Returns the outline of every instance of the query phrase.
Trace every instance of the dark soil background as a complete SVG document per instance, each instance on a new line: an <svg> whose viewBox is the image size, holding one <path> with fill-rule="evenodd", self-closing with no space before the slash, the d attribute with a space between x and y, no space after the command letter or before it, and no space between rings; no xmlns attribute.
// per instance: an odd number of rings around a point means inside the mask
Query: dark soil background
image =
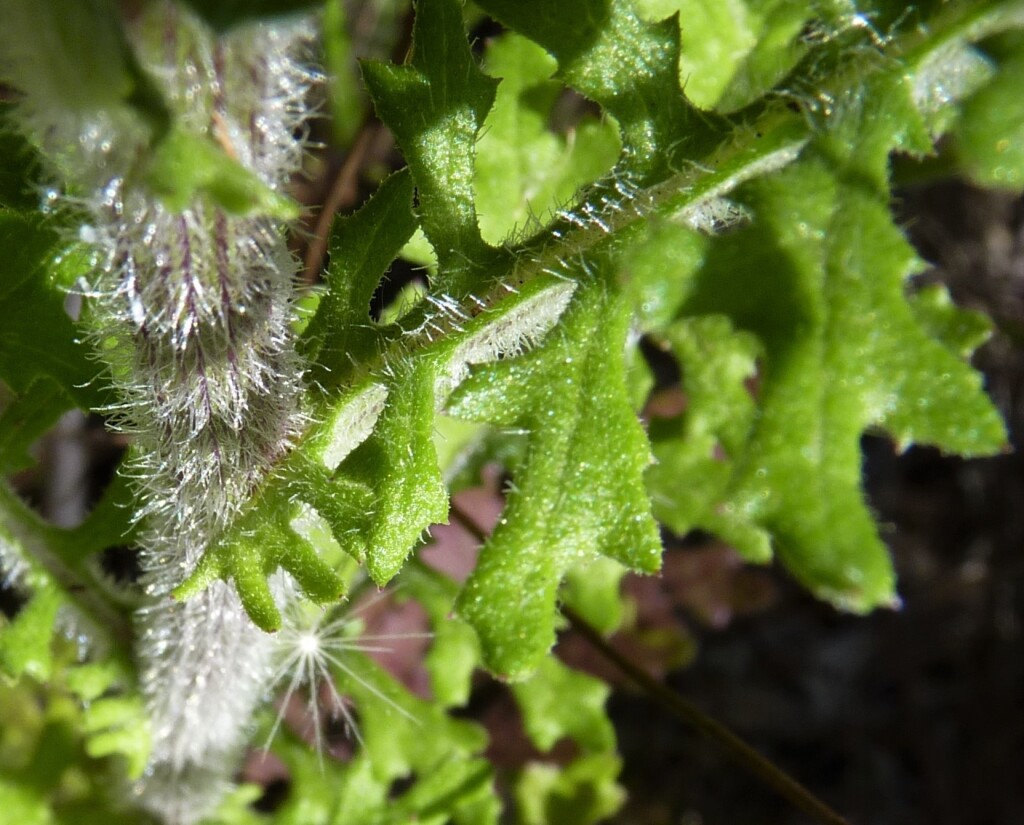
<svg viewBox="0 0 1024 825"><path fill-rule="evenodd" d="M698 540L670 549L653 623L664 622L666 609L696 645L689 664L668 674L668 684L741 735L857 825L1020 825L1024 820L1024 462L1020 453L969 462L917 447L897 456L888 441L868 435L863 441L865 486L895 559L903 608L862 617L843 615L810 597L778 570L750 571L737 567L726 549ZM996 320L997 332L975 359L1017 442L1024 428L1024 203L1015 197L978 191L958 182L905 189L897 206L903 224L926 260L937 266L923 278L947 283L959 304L984 310ZM631 798L615 822L649 825L732 825L739 823L786 825L809 821L725 757L717 745L697 737L637 694L621 688L610 701L625 764L622 780Z"/></svg>

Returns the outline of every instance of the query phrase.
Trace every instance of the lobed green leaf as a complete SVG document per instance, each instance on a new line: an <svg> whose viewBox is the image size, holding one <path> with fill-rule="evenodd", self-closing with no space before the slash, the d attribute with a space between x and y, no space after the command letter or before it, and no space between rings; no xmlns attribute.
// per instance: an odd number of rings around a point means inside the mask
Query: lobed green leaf
<svg viewBox="0 0 1024 825"><path fill-rule="evenodd" d="M498 244L548 222L553 212L571 201L580 187L591 183L611 169L621 148L614 124L585 118L565 136L553 133L548 125L562 85L551 79L558 65L541 47L512 32L494 40L487 49L484 70L490 75L501 79L494 106L487 117L477 148L475 190L481 233L486 242Z"/></svg>
<svg viewBox="0 0 1024 825"><path fill-rule="evenodd" d="M371 61L363 64L364 76L379 117L389 126L402 150L416 185L421 226L439 258L441 290L461 295L483 278L482 268L494 264L497 255L481 239L473 191L475 149L478 133L493 103L497 82L483 74L472 56L465 34L461 5L455 0L421 0L416 8L411 65L401 66Z"/></svg>
<svg viewBox="0 0 1024 825"><path fill-rule="evenodd" d="M563 769L551 764L532 763L523 773L516 785L515 794L523 825L545 825L555 822L566 825L595 825L614 814L625 800L625 793L615 780L621 768L621 762L617 757L604 753L582 756Z"/></svg>
<svg viewBox="0 0 1024 825"><path fill-rule="evenodd" d="M615 742L614 730L604 708L610 689L604 682L568 667L554 657L547 657L541 662L536 671L528 680L513 685L512 689L523 715L524 727L531 740L541 751L548 752L562 737L571 737L586 751L612 753Z"/></svg>
<svg viewBox="0 0 1024 825"><path fill-rule="evenodd" d="M656 23L641 21L628 0L584 0L574 3L551 3L540 0L483 0L478 4L488 13L545 48L558 62L558 78L600 105L620 124L627 166L623 169L648 182L664 178L675 159L698 156L710 150L721 134L710 117L703 116L685 99L679 84L679 27L676 18Z"/></svg>
<svg viewBox="0 0 1024 825"><path fill-rule="evenodd" d="M714 247L685 313L725 312L737 326L757 334L765 348L758 392L759 414L747 446L728 481L729 494L714 507L728 525L723 534L763 527L773 536L784 561L814 591L857 611L894 601L891 564L861 496L859 437L864 428L881 425L904 447L918 441L969 454L986 454L1000 449L1006 436L998 415L981 391L980 377L952 352L926 335L904 296L905 279L920 266L915 255L892 223L887 208L873 191L836 181L826 163L813 156L775 178L752 186L751 203L757 216L753 227ZM740 548L761 557L767 538L754 532ZM753 255L773 277L769 283L741 264Z"/></svg>
<svg viewBox="0 0 1024 825"><path fill-rule="evenodd" d="M529 446L501 521L488 541L458 601L458 609L480 635L486 666L512 680L526 677L554 642L555 595L562 577L577 560L600 552L630 567L651 572L660 564L661 546L641 477L649 461L649 449L626 392L623 350L629 322L628 304L598 280L581 288L558 330L544 346L525 356L478 369L453 393L449 413L506 427L525 428L530 434Z"/></svg>

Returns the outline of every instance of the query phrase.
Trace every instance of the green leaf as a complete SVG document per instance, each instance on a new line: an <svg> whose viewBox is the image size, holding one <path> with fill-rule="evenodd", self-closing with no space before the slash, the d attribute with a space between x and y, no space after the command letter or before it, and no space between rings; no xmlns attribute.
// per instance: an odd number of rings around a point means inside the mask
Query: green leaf
<svg viewBox="0 0 1024 825"><path fill-rule="evenodd" d="M601 105L620 125L628 170L642 179L655 180L665 176L675 157L696 157L709 149L717 131L684 97L679 84L679 25L675 18L652 24L638 18L628 0L582 0L572 3L553 3L542 0L481 0L478 4L488 13L542 46L558 60L558 75L565 83Z"/></svg>
<svg viewBox="0 0 1024 825"><path fill-rule="evenodd" d="M723 516L719 509L738 462L743 458L750 429L757 415L756 403L746 383L754 377L761 343L751 334L735 331L725 316L711 315L677 321L663 333L680 366L687 407L681 418L651 422L650 429L657 464L646 475L656 516L680 536L697 527L715 533L735 546L749 559L765 561L770 557L770 547L760 531L743 529L731 518Z"/></svg>
<svg viewBox="0 0 1024 825"><path fill-rule="evenodd" d="M406 592L425 607L435 633L427 661L434 698L418 699L363 654L335 661L340 689L353 698L366 743L350 760L318 759L295 734L283 733L275 748L289 769L291 793L272 816L249 810L253 788L237 793L212 821L293 825L494 825L500 816L483 730L444 711L467 700L477 662L520 681L514 688L533 743L546 750L571 737L583 755L568 764L533 764L509 782L522 823L592 824L613 815L623 800L603 684L542 656L553 640L559 598L607 632L620 618L619 581L625 569L655 570L661 549L644 488L669 527L714 529L756 559L774 543L786 564L815 591L859 610L892 599L892 569L861 496L859 439L865 430L886 429L903 445L924 440L973 455L999 449L1005 434L964 360L988 331L978 315L957 310L942 289L907 289L920 264L891 221L888 181L891 152L926 153L966 97L955 150L980 179L1016 156L1011 89L976 88L989 62L966 43L998 33L994 20L1024 22L1018 2L918 3L778 0L664 1L651 17L682 9L676 20L645 22L629 0L481 0L481 4L537 42L505 34L488 47L488 71L506 78L498 89L475 67L456 0L421 0L411 66L367 65L368 86L410 165L334 231L329 289L303 336L311 371L310 423L199 565L183 594L216 577L233 579L252 617L269 630L279 621L266 577L284 566L314 600L336 599L358 557L381 582L405 565ZM0 484L4 514L39 559L50 553L74 574L42 587L0 635L0 663L54 682L0 686L4 741L26 768L0 781L0 806L11 820L69 825L143 820L98 800L110 774L91 756L122 754L136 773L144 766L145 733L136 692L112 693L108 673L64 669L46 598L73 601L73 584L97 550L122 539L135 499L114 488L82 528L60 531L10 504ZM3 212L0 227L7 256L0 268L0 372L6 392L0 419L0 472L25 466L27 445L67 405L110 402L62 309L61 235L20 214ZM50 28L33 37L33 2L14 0L35 68L22 91L48 90L65 111L127 122L137 135L139 114L159 119L162 104L125 50L116 4L102 0L46 1ZM501 459L513 478L507 510L465 588L405 557L448 506L436 449L437 412L450 399L450 411L487 423L487 441L474 460ZM152 157L143 139L138 167L174 205L202 197L222 208L288 217L295 207L236 168L215 143L170 132ZM415 209L441 262L419 304L375 326L368 317L369 298L416 223ZM615 149L611 122L584 121L570 140L547 130L560 80L596 102L622 129L624 152L618 168L529 239L489 247L575 197L574 188L603 172ZM654 380L638 354L638 334L677 358L688 405L677 418L649 422L657 466L634 411ZM300 0L193 1L219 27L310 5ZM714 236L716 205L734 195L753 224ZM346 63L340 0L329 0L330 61ZM680 90L680 70L698 104L736 112L734 125L696 110ZM1014 60L989 39L983 45L1008 76ZM29 207L20 175L0 195ZM465 434L446 429L445 470ZM89 707L61 694L65 682Z"/></svg>
<svg viewBox="0 0 1024 825"><path fill-rule="evenodd" d="M309 597L322 604L340 597L343 581L308 538L296 532L293 523L302 502L312 507L328 524L340 547L360 562L366 561L368 571L378 584L384 584L398 572L414 545L430 525L447 520L448 498L432 442L437 371L433 359L423 357L396 378L390 390L375 382L346 396L334 418L289 460L287 467L259 493L223 537L208 549L189 578L174 591L177 598L188 598L216 579L233 580L248 615L264 630L275 630L281 620L266 578L280 566L292 574ZM347 440L344 447L331 443L330 433ZM384 395L372 395L376 386Z"/></svg>
<svg viewBox="0 0 1024 825"><path fill-rule="evenodd" d="M284 805L275 813L274 822L280 825L403 825L414 822L429 825L442 825L449 822L486 825L495 825L500 807L492 786L491 768L486 760L471 756L460 741L436 727L423 733L433 738L447 754L416 769L415 775L401 776L408 788L403 793L395 793L393 779L379 773L368 744L349 762L341 764L333 760L325 763L312 753L306 744L286 734L273 745L275 752L289 768L291 791ZM376 683L368 680L365 687L375 689Z"/></svg>
<svg viewBox="0 0 1024 825"><path fill-rule="evenodd" d="M595 553L611 556L631 568L653 572L660 563L661 545L641 479L649 461L648 444L626 394L623 349L629 322L628 306L621 296L610 294L599 280L581 288L556 334L530 355L477 369L455 392L449 407L450 414L530 431L530 443L502 518L486 546L458 601L458 612L474 626L481 639L486 666L510 679L522 679L531 672L554 642L555 597L561 578L577 560Z"/></svg>
<svg viewBox="0 0 1024 825"><path fill-rule="evenodd" d="M970 455L999 450L1006 437L997 413L981 391L980 378L960 359L979 338L976 322L948 308L932 293L908 302L905 281L921 264L892 222L888 207L888 160L891 150L926 152L931 144L907 75L887 70L869 70L860 76L861 90L847 89L833 116L800 161L774 177L749 184L745 198L755 218L752 227L713 243L693 292L681 308L684 317L723 313L741 333L707 327L708 319L687 320L666 333L680 361L690 406L679 424L663 423L651 427L660 464L650 474L658 515L680 532L697 525L714 531L754 559L765 560L772 541L786 565L816 593L850 609L863 611L895 600L892 566L861 495L859 438L867 427L882 427L903 447L919 441ZM699 352L708 347L735 367L720 364L717 370L730 377L716 396L703 373L710 355ZM756 334L762 348L755 407L744 386L759 347L746 333ZM695 478L686 491L678 487L679 478Z"/></svg>
<svg viewBox="0 0 1024 825"><path fill-rule="evenodd" d="M380 334L372 327L369 312L372 297L388 267L415 230L416 223L412 213L413 186L409 173L403 171L389 177L366 204L354 215L336 219L331 233L330 246L331 264L326 278L329 291L320 301L317 312L307 327L303 343L306 355L317 357L311 376L311 382L326 389L338 387L358 363L376 354L380 341Z"/></svg>
<svg viewBox="0 0 1024 825"><path fill-rule="evenodd" d="M78 112L91 112L113 108L130 96L133 84L129 62L129 49L120 26L115 4L109 0L49 0L43 5L28 0L9 0L5 4L5 30L0 37L5 53L10 53L4 64L4 79L39 105L62 107ZM35 54L27 59L18 52L30 48Z"/></svg>
<svg viewBox="0 0 1024 825"><path fill-rule="evenodd" d="M515 261L488 273L488 289L459 301L436 290L400 320L405 336L395 337L391 328L376 342L382 349L341 394L332 388L316 413L317 421L302 439L282 476L290 479L284 487L274 482L256 495L245 533L238 533L234 526L214 550L220 560L204 559L177 594L185 597L216 576L246 582L244 603L262 627L275 627L278 620L267 585L258 578L280 560L313 557L303 549L293 557L285 553L288 519L272 515L287 512L283 502L301 501L313 507L329 524L339 544L357 560L366 560L372 547L371 572L381 581L396 571L423 529L441 517L440 486L425 488L417 506L392 523L375 515L390 504L377 493L390 483L385 469L401 459L402 441L422 443L415 427L426 426L429 395L425 390L413 407L390 415L419 423L406 432L403 425L393 424L398 451L387 457L393 441L383 438L363 444L375 427L384 427L383 412L393 405L393 384L402 384L410 369L434 371L433 405L437 408L474 365L517 354L537 343L558 319L576 287L573 278L594 275L591 263L565 260L559 244L542 245L517 254ZM806 140L806 125L789 116L758 123L757 140L731 140L707 160L707 168L690 167L648 193L639 193L631 182L607 181L581 209L612 209L614 227L597 218L569 228L569 217L560 215L557 239L615 251L619 225L630 240L644 231L644 212L614 199L632 192L668 217L690 212L749 178L789 162ZM346 296L347 282L339 283L338 304L355 312L358 304ZM330 323L325 312L320 335L334 335L341 325ZM634 404L643 376L624 392L629 404ZM418 462L433 461L433 451L412 451ZM263 549L256 556L227 549L236 546ZM376 531L395 534L379 545L370 535ZM379 201L382 206L392 203L405 209L398 197ZM347 464L333 479L326 478L343 462ZM423 463L424 479L437 476ZM310 351L315 351L318 338L308 337ZM356 292L369 286L357 278ZM424 360L410 367L409 357ZM306 560L295 565L305 570Z"/></svg>
<svg viewBox="0 0 1024 825"><path fill-rule="evenodd" d="M5 778L0 778L0 809L4 810L4 815L10 817L12 822L22 823L26 825L54 825L57 821L51 808L42 792L38 789L19 783L10 781Z"/></svg>
<svg viewBox="0 0 1024 825"><path fill-rule="evenodd" d="M99 580L100 574L87 563L92 555L107 546L131 540L135 527L123 496L127 483L122 480L110 484L100 502L83 524L72 530L57 528L45 522L17 495L5 483L0 485L0 549L10 554L16 564L26 566L25 574L20 581L33 594L29 604L14 620L12 630L17 629L13 639L23 632L37 641L51 639L52 615L51 593L59 594L59 601L81 609L98 632L111 631L110 641L119 641L128 631L127 624ZM43 644L39 652L41 667L48 667L48 645Z"/></svg>
<svg viewBox="0 0 1024 825"><path fill-rule="evenodd" d="M233 215L263 215L289 222L299 217L300 209L291 199L269 187L253 172L231 157L211 139L174 127L155 147L145 173L145 181L156 195L173 211L182 211L201 196Z"/></svg>
<svg viewBox="0 0 1024 825"><path fill-rule="evenodd" d="M380 118L392 131L408 163L417 189L422 227L438 256L442 290L460 295L484 274L476 270L497 260L480 236L473 193L475 148L481 126L494 101L497 82L481 73L470 51L463 24L462 9L457 0L420 0L416 7L412 59L408 67L369 61L363 64L364 77Z"/></svg>
<svg viewBox="0 0 1024 825"><path fill-rule="evenodd" d="M41 375L51 378L83 408L101 406L109 400L104 389L97 380L98 365L90 357L89 349L79 341L80 334L64 309L65 294L55 282L57 266L56 258L63 245L58 233L37 216L27 216L8 210L0 210L0 248L6 250L0 269L0 311L5 319L0 328L0 377L19 395L26 393ZM40 336L40 330L46 330L46 336Z"/></svg>
<svg viewBox="0 0 1024 825"><path fill-rule="evenodd" d="M86 737L85 750L89 756L96 758L116 755L125 759L127 775L133 779L141 779L149 759L151 746L146 708L139 694L105 697L93 701L86 706L83 713L82 730Z"/></svg>
<svg viewBox="0 0 1024 825"><path fill-rule="evenodd" d="M106 659L87 662L69 669L65 676L68 688L78 696L85 704L97 699L119 681L123 676L117 664L113 660Z"/></svg>
<svg viewBox="0 0 1024 825"><path fill-rule="evenodd" d="M485 240L495 245L548 221L555 210L569 202L580 188L609 171L621 150L614 124L584 118L567 136L555 135L547 126L562 84L550 80L558 65L542 48L511 32L491 42L487 50L485 72L501 79L494 106L485 122L482 136L478 142L475 186L481 233Z"/></svg>
<svg viewBox="0 0 1024 825"><path fill-rule="evenodd" d="M954 355L966 359L991 336L992 324L988 317L979 311L962 310L955 306L947 289L942 285L935 284L918 290L910 299L912 310L919 323L925 328L929 335L941 341Z"/></svg>
<svg viewBox="0 0 1024 825"><path fill-rule="evenodd" d="M443 825L448 822L459 820L460 809L473 809L475 817L480 817L478 802L489 802L490 817L475 818L469 821L483 823L489 821L496 823L498 808L492 790L493 770L487 759L458 759L454 758L443 762L424 776L404 795L390 804L386 822L398 825L410 822Z"/></svg>
<svg viewBox="0 0 1024 825"><path fill-rule="evenodd" d="M435 402L434 388L436 373L430 360L423 359L406 374L398 378L374 432L341 466L340 475L365 484L371 491L372 511L367 514L365 531L360 539L364 544L368 572L379 585L385 584L399 571L412 547L431 524L447 521L448 495L440 473L432 440Z"/></svg>
<svg viewBox="0 0 1024 825"><path fill-rule="evenodd" d="M532 763L526 769L514 788L518 812L517 822L521 825L595 825L618 811L625 799L625 794L615 781L621 768L621 761L612 754L596 753L581 757L563 769L555 765Z"/></svg>
<svg viewBox="0 0 1024 825"><path fill-rule="evenodd" d="M204 825L264 825L266 818L256 810L256 804L267 791L263 786L252 783L233 786L218 805L213 814L204 820ZM314 825L315 820L307 820L308 825Z"/></svg>
<svg viewBox="0 0 1024 825"><path fill-rule="evenodd" d="M914 94L915 102L925 119L929 131L935 136L948 132L960 116L963 101L987 83L995 72L991 60L971 44L954 42L944 49L937 50L918 66L914 78Z"/></svg>
<svg viewBox="0 0 1024 825"><path fill-rule="evenodd" d="M486 733L474 723L452 718L438 705L413 696L364 654L354 653L347 656L335 673L340 689L355 701L360 722L361 734L375 780L387 783L413 773L425 776L455 756L465 758L479 753L486 744Z"/></svg>
<svg viewBox="0 0 1024 825"><path fill-rule="evenodd" d="M651 19L663 19L678 13L682 26L682 51L679 66L680 80L688 98L696 105L705 109L713 109L741 63L757 42L757 21L753 19L747 3L742 0L726 0L716 3L706 3L699 0L639 0L637 6L644 17Z"/></svg>
<svg viewBox="0 0 1024 825"><path fill-rule="evenodd" d="M47 159L72 186L82 182L74 153L60 142L74 142L75 130L95 128L96 118L144 140L165 134L170 126L170 112L155 85L139 63L125 35L118 6L111 0L49 0L44 5L26 0L10 0L5 4L4 26L0 33L0 52L4 52L3 81L25 95L26 112L21 124L28 138L51 153Z"/></svg>
<svg viewBox="0 0 1024 825"><path fill-rule="evenodd" d="M799 0L759 0L748 3L747 21L757 34L757 41L735 68L731 80L717 102L718 110L727 112L735 111L756 101L763 95L770 92L794 68L809 49L808 41L800 36L805 30L813 7Z"/></svg>
<svg viewBox="0 0 1024 825"><path fill-rule="evenodd" d="M404 569L400 582L399 595L414 598L429 615L433 637L425 662L431 681L432 692L436 700L446 707L463 705L469 700L472 674L480 659L480 646L472 627L451 613L460 587L447 576L415 560Z"/></svg>
<svg viewBox="0 0 1024 825"><path fill-rule="evenodd" d="M333 472L344 459L370 435L386 404L389 392L388 385L371 378L358 383L342 392L328 403L324 403L319 413L320 423L307 436L300 453L303 459L314 463L321 468ZM310 472L301 466L297 472L303 473ZM313 470L313 475L317 476L319 471Z"/></svg>
<svg viewBox="0 0 1024 825"><path fill-rule="evenodd" d="M307 596L318 603L326 603L341 597L344 586L339 574L319 555L315 546L290 527L298 505L288 497L286 485L281 485L259 499L232 525L231 529L206 551L191 575L172 592L175 598L186 599L201 591L216 579L233 580L246 613L261 629L270 632L280 628L281 618L267 578L281 567L291 574Z"/></svg>
<svg viewBox="0 0 1024 825"><path fill-rule="evenodd" d="M363 119L366 104L365 93L359 80L353 42L350 37L343 0L326 0L323 10L322 32L324 56L324 66L327 76L332 125L336 143L343 145L348 144L355 136L358 128Z"/></svg>
<svg viewBox="0 0 1024 825"><path fill-rule="evenodd" d="M389 783L378 780L374 775L372 763L365 752L357 757L345 772L338 786L338 800L333 818L329 821L334 825L363 825L363 823L375 823L379 817L385 816L389 799ZM292 819L297 825L305 825L309 822L318 822L304 813L303 818L296 817ZM321 786L325 783L316 783Z"/></svg>
<svg viewBox="0 0 1024 825"><path fill-rule="evenodd" d="M39 205L39 194L37 190L40 170L40 159L32 146L15 128L12 103L0 103L0 157L7 161L0 165L0 206L18 210L31 210Z"/></svg>
<svg viewBox="0 0 1024 825"><path fill-rule="evenodd" d="M334 759L324 759L322 755L312 750L307 742L283 724L270 744L273 755L281 760L288 769L290 791L272 817L275 825L346 825L353 821L344 817L343 812L350 807L357 809L357 822L372 822L370 811L379 807L386 800L387 786L375 782L364 754L360 754L344 766ZM273 716L265 712L256 741L263 740L274 724ZM376 797L372 801L367 798L371 793Z"/></svg>
<svg viewBox="0 0 1024 825"><path fill-rule="evenodd" d="M605 703L610 692L608 685L593 677L570 668L553 656L542 660L535 673L526 681L513 685L512 689L523 715L525 729L531 740L541 751L548 753L561 738L570 737L575 740L584 751L613 751L615 746L614 730L605 711Z"/></svg>
<svg viewBox="0 0 1024 825"><path fill-rule="evenodd" d="M999 417L981 390L980 376L922 329L904 295L905 278L920 267L917 257L892 223L886 204L872 191L835 180L826 164L813 156L770 181L753 186L756 225L713 249L695 296L686 306L686 313L725 312L740 327L757 333L766 348L758 402L761 411L747 447L730 482L731 494L718 509L733 529L766 528L774 537L783 560L814 591L851 609L865 610L894 600L891 564L861 497L859 437L865 427L878 425L891 433L902 447L920 441L970 455L997 452L1006 439ZM751 258L759 261L758 273L742 265Z"/></svg>
<svg viewBox="0 0 1024 825"><path fill-rule="evenodd" d="M560 594L561 600L572 608L600 632L609 634L617 630L623 619L623 601L620 592L621 581L627 571L623 565L613 559L596 555L591 558L579 561L568 570Z"/></svg>
<svg viewBox="0 0 1024 825"><path fill-rule="evenodd" d="M23 394L12 399L0 412L0 474L10 473L30 466L34 461L26 450L54 425L63 413L74 406L72 399L55 381L44 376L32 383Z"/></svg>
<svg viewBox="0 0 1024 825"><path fill-rule="evenodd" d="M704 259L709 243L707 236L679 224L654 219L650 222L644 235L636 240L621 256L620 265L640 326L646 333L661 330L673 320L691 289L693 279Z"/></svg>
<svg viewBox="0 0 1024 825"><path fill-rule="evenodd" d="M439 413L435 418L433 440L439 466L451 493L456 492L458 488L453 482L456 476L461 476L487 436L487 426L452 418Z"/></svg>
<svg viewBox="0 0 1024 825"><path fill-rule="evenodd" d="M433 444L437 405L474 362L490 361L536 342L558 317L572 293L573 285L552 277L538 278L510 293L504 290L488 304L476 302L466 313L443 302L435 324L422 334L422 350L410 361L404 341L392 343L398 354L385 370L392 373L387 384L368 376L335 399L324 399L316 422L275 479L267 483L232 527L205 555L189 578L175 592L180 599L192 595L215 578L233 579L252 619L264 629L276 629L280 620L264 576L280 565L290 570L313 598L322 601L338 597L341 581L318 556L306 536L294 535L294 519L301 504L309 505L329 526L338 544L355 559L366 563L376 582L384 583L399 571L409 552L429 525L446 520L448 500ZM445 331L439 324L448 324L452 334L434 340L433 333Z"/></svg>
<svg viewBox="0 0 1024 825"><path fill-rule="evenodd" d="M998 72L993 79L965 103L955 132L957 150L971 178L979 185L1021 191L1024 187L1024 103L1019 92L1024 82L1024 47L1000 65Z"/></svg>
<svg viewBox="0 0 1024 825"><path fill-rule="evenodd" d="M26 673L41 682L50 678L53 664L53 658L50 644L57 612L63 602L59 590L53 585L44 584L38 587L16 616L0 630L0 669L9 678L16 679Z"/></svg>
<svg viewBox="0 0 1024 825"><path fill-rule="evenodd" d="M844 176L847 186L871 187L880 202L889 196L889 157L894 150L923 156L932 152L933 143L922 112L915 98L911 78L902 72L867 69L864 77L845 91L828 123L828 130L818 135L814 145L825 157L833 175Z"/></svg>

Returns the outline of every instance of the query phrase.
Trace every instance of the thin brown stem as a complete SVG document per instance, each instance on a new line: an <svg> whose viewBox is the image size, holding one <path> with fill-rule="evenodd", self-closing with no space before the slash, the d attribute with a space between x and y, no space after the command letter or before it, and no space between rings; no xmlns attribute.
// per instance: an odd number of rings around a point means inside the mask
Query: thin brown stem
<svg viewBox="0 0 1024 825"><path fill-rule="evenodd" d="M487 540L487 533L463 510L453 501L450 502L450 515L468 532L479 542L483 545Z"/></svg>
<svg viewBox="0 0 1024 825"><path fill-rule="evenodd" d="M323 265L328 243L330 227L335 215L342 210L354 206L358 190L359 173L369 149L376 138L380 127L375 118L367 114L359 129L351 149L337 172L326 199L319 213L304 259L304 282L313 283Z"/></svg>
<svg viewBox="0 0 1024 825"><path fill-rule="evenodd" d="M328 245L330 228L336 214L354 207L358 193L359 174L372 146L386 131L371 112L367 111L357 131L355 139L344 161L338 169L320 211L304 257L304 283L314 283L323 265ZM406 63L411 48L414 12L411 7L403 19L400 35L392 50L392 62Z"/></svg>
<svg viewBox="0 0 1024 825"><path fill-rule="evenodd" d="M585 638L608 660L647 694L673 715L698 732L719 744L733 760L763 781L766 785L816 821L825 825L849 825L848 821L812 793L793 777L776 766L736 734L657 680L618 651L592 626L564 602L560 609L575 631Z"/></svg>

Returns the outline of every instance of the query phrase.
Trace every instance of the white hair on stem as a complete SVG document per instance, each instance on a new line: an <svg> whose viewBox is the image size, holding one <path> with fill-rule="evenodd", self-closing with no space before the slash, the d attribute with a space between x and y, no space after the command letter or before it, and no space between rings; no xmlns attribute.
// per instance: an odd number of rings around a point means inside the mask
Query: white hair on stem
<svg viewBox="0 0 1024 825"><path fill-rule="evenodd" d="M19 108L20 126L45 156L54 179L51 201L65 204L81 220L76 239L93 253L89 325L98 350L108 363L119 401L110 411L115 425L134 438L129 471L141 496L141 560L145 601L135 617L140 683L151 725L152 750L146 773L133 789L139 804L170 825L190 825L207 814L227 787L248 734L251 716L273 679L274 639L253 626L232 586L219 581L185 604L172 601L170 593L194 567L212 540L229 524L305 423L300 404L303 364L295 350L291 325L297 268L279 221L265 214L234 215L198 192L172 210L143 182L153 134L136 113L72 66L58 83L45 83L45 67L9 33L0 33L8 74L25 94ZM136 58L167 104L175 131L216 145L270 190L279 192L301 166L310 88L320 77L301 61L312 33L303 21L241 26L218 38L190 12L170 0L144 4L124 30ZM117 25L68 0L37 13L29 0L12 0L11 22L57 44L67 39L68 17L92 26L109 41L97 61L117 78ZM282 573L271 579L275 595L285 603L294 591ZM77 81L97 104L73 106Z"/></svg>
<svg viewBox="0 0 1024 825"><path fill-rule="evenodd" d="M149 603L137 613L141 682L152 724L153 750L147 774L137 788L141 804L175 825L195 822L219 799L239 758L254 709L270 684L275 641L252 624L232 586L220 581L184 604L171 601L169 593L195 565L212 538L227 526L298 430L301 368L290 330L296 266L278 226L268 218L234 216L198 201L176 216L144 196L126 197L113 234L114 301L120 303L120 325L133 342L122 350L133 363L125 374L139 377L123 386L122 421L139 445L136 470L146 487L143 567ZM217 42L173 6L164 5L156 52L139 51L186 127L211 134L268 186L279 189L300 166L303 145L293 135L301 130L312 74L292 58L309 33L302 27L247 27ZM272 583L279 600L293 591L280 573Z"/></svg>

